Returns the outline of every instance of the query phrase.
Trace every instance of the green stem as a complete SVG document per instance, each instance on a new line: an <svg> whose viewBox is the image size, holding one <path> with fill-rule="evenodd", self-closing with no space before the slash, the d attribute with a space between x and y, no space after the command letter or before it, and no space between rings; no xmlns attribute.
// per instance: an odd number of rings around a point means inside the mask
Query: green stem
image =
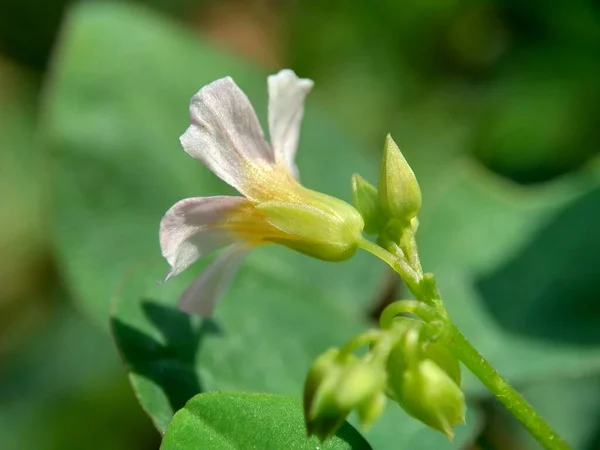
<svg viewBox="0 0 600 450"><path fill-rule="evenodd" d="M420 277L414 269L403 259L395 256L383 248L363 237L359 243L359 247L371 253L386 263L396 272L400 275L410 289L420 300L425 301L417 296L417 293L420 292L419 285Z"/></svg>
<svg viewBox="0 0 600 450"><path fill-rule="evenodd" d="M357 349L365 345L369 345L374 343L378 341L382 336L381 330L367 330L367 331L353 338L342 347L339 354L347 355L353 352Z"/></svg>
<svg viewBox="0 0 600 450"><path fill-rule="evenodd" d="M566 450L570 448L551 427L537 412L490 364L452 323L449 335L450 349L453 353L490 391L511 413L518 420L525 426L536 440L545 448L549 450Z"/></svg>
<svg viewBox="0 0 600 450"><path fill-rule="evenodd" d="M394 319L396 317L403 314L411 314L418 317L426 323L433 322L440 319L440 317L436 310L424 303L416 300L402 300L389 304L380 315L380 327L383 329L387 329L391 327Z"/></svg>

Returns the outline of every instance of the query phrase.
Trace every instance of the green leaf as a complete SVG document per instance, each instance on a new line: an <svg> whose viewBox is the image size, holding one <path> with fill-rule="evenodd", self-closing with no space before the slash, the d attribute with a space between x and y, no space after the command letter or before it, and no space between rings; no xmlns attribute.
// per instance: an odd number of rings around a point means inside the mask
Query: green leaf
<svg viewBox="0 0 600 450"><path fill-rule="evenodd" d="M54 236L60 266L83 309L98 322L106 323L109 298L113 297L112 329L139 401L162 433L174 414L191 396L206 390L244 390L300 395L307 370L316 356L330 346L339 345L368 326L362 316L384 275L384 266L363 252L344 263L324 263L279 247L257 249L248 258L212 320L201 321L176 311L177 298L201 269L200 264L170 282L156 286L168 269L160 254L157 235L159 219L173 203L185 197L232 192L180 148L177 138L189 124L187 105L191 95L203 85L225 75L232 75L252 100L261 118L266 112L266 74L215 51L174 26L141 9L121 5L88 3L80 5L68 19L48 93L45 132L51 147L57 189ZM351 174L357 169L374 180L377 163L370 160L327 119L319 115L308 100L298 160L302 181L306 186L349 200ZM375 441L411 442L410 449L451 448L471 439L476 420L460 428L454 445L404 414L392 403L368 436Z"/></svg>
<svg viewBox="0 0 600 450"><path fill-rule="evenodd" d="M271 273L259 271L248 264L238 275L230 293L219 307L214 320L202 320L177 311L173 306L179 292L192 278L186 275L183 279L159 286L152 282L163 272L163 263L156 257L156 265L144 265L125 279L114 305L112 328L121 352L131 372L130 377L143 405L149 412L159 430L164 430L173 413L184 405L186 401L198 392L217 389L237 389L283 393L301 393L304 377L312 360L329 345L341 344L364 327L358 319L331 304L326 295L318 290L279 279Z"/></svg>
<svg viewBox="0 0 600 450"><path fill-rule="evenodd" d="M174 415L161 446L161 450L178 450L208 448L216 450L223 449L247 448L316 449L371 449L366 440L349 424L345 423L333 438L321 444L316 438L307 439L305 429L301 402L293 397L265 394L229 393L218 392L197 395L187 403L185 407Z"/></svg>
<svg viewBox="0 0 600 450"><path fill-rule="evenodd" d="M597 333L599 283L593 272L600 262L598 253L589 250L599 245L600 216L597 207L600 182L597 167L560 179L541 188L522 188L508 184L473 166L464 164L450 167L448 178L441 183L442 193L427 208L421 220L418 238L425 269L436 274L440 290L451 315L461 330L503 375L514 381L544 378L566 372L586 372L600 369L600 340ZM466 379L471 387L480 386L471 379Z"/></svg>

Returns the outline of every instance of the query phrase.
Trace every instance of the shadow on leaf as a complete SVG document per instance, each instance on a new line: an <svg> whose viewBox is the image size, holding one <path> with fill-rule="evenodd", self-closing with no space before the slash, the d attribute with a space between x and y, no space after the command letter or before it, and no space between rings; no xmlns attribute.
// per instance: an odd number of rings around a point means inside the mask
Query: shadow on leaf
<svg viewBox="0 0 600 450"><path fill-rule="evenodd" d="M219 330L214 320L206 319L199 323L194 318L171 307L166 306L151 300L146 299L142 301L143 313L161 335L160 340L113 317L111 323L113 332L123 358L130 371L151 381L161 388L168 400L173 412L181 409L190 398L203 391L203 386L195 367L196 358L205 337L212 334L219 334Z"/></svg>
<svg viewBox="0 0 600 450"><path fill-rule="evenodd" d="M484 303L501 325L516 333L557 341L587 345L600 344L600 336L597 329L600 317L600 189L595 189L572 202L543 227L524 248L503 266L477 280L477 286L481 293Z"/></svg>

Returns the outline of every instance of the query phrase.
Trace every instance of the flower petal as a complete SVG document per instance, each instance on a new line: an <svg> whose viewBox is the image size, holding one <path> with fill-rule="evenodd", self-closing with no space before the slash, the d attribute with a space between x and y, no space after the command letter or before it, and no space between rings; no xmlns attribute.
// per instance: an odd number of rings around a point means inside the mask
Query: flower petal
<svg viewBox="0 0 600 450"><path fill-rule="evenodd" d="M285 163L294 174L294 160L298 144L301 123L303 115L305 97L312 88L314 83L309 79L299 79L292 70L286 69L268 77L269 105L269 127L271 144L274 150L276 162Z"/></svg>
<svg viewBox="0 0 600 450"><path fill-rule="evenodd" d="M183 200L177 203L167 211L160 224L160 242L162 254L171 266L167 279L179 274L199 258L217 249L237 241L236 237L218 225L227 219L228 215L249 202L243 197L220 196L209 197L191 198Z"/></svg>
<svg viewBox="0 0 600 450"><path fill-rule="evenodd" d="M200 161L220 178L243 194L252 170L252 163L261 162L274 163L274 153L266 141L255 113L247 97L230 77L225 77L203 87L192 99L190 105L191 124L180 139L184 150L193 157Z"/></svg>
<svg viewBox="0 0 600 450"><path fill-rule="evenodd" d="M227 249L217 256L213 262L207 266L182 295L179 302L179 309L184 312L201 316L202 317L210 317L213 313L216 304L220 299L231 282L243 258L248 252L246 247L242 245L234 245Z"/></svg>

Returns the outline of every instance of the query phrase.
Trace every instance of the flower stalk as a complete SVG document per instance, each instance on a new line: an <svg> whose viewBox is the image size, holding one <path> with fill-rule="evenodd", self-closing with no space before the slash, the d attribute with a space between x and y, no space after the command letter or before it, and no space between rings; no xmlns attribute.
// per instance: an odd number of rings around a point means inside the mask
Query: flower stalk
<svg viewBox="0 0 600 450"><path fill-rule="evenodd" d="M450 348L454 354L489 390L508 410L511 414L525 426L531 434L546 450L567 450L571 448L522 396L519 392L514 389L493 367L475 348L457 328L451 323L448 339Z"/></svg>

